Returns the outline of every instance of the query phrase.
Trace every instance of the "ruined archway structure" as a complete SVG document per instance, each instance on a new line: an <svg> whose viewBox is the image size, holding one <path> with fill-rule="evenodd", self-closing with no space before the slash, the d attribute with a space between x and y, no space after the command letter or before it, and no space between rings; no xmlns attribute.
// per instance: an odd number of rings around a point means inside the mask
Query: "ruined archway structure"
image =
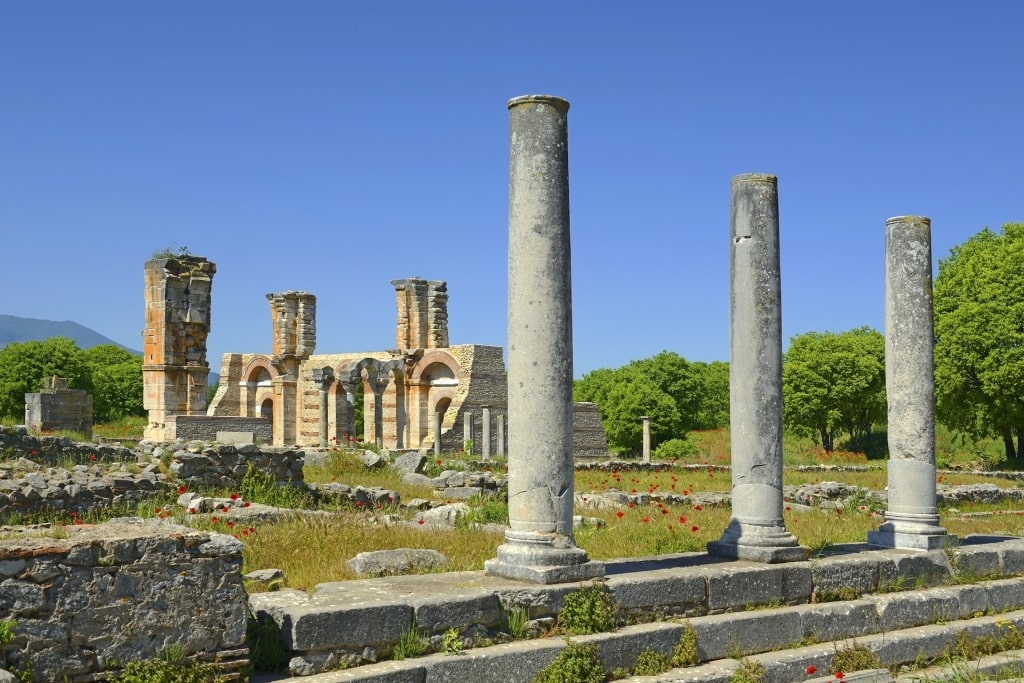
<svg viewBox="0 0 1024 683"><path fill-rule="evenodd" d="M291 291L266 295L270 304L273 329L273 354L228 353L223 356L219 389L206 414L212 417L267 418L266 405L272 405L273 444L313 446L320 444L321 388L325 389L328 442L344 442L355 432L354 409L357 393L363 396L363 439L390 449L430 449L434 447L434 413L442 413L441 450L457 450L464 445L464 417L468 412L478 420L484 406L490 406L492 416L506 414L505 372L502 347L472 344L449 345L447 322L447 289L444 281L429 281L417 277L392 281L396 294L397 320L395 349L369 352L315 354L315 323L316 299L311 293ZM321 383L315 381L313 369L320 371Z"/></svg>

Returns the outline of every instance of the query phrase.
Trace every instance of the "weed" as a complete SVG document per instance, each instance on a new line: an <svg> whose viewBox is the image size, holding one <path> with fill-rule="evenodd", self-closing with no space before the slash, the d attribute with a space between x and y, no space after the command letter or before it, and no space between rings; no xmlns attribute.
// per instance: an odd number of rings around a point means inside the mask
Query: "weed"
<svg viewBox="0 0 1024 683"><path fill-rule="evenodd" d="M560 626L567 632L579 635L611 631L617 628L615 609L610 595L604 585L596 583L565 595L563 606L558 617Z"/></svg>
<svg viewBox="0 0 1024 683"><path fill-rule="evenodd" d="M408 658L421 656L426 653L428 646L428 641L419 631L414 623L410 627L402 636L392 652L392 658L395 660L402 660ZM444 645L447 652L447 642ZM447 638L447 631L445 635Z"/></svg>
<svg viewBox="0 0 1024 683"><path fill-rule="evenodd" d="M672 668L671 660L668 656L657 652L648 648L644 648L637 657L633 670L633 674L639 676L653 676L667 671Z"/></svg>
<svg viewBox="0 0 1024 683"><path fill-rule="evenodd" d="M671 660L672 667L681 667L694 666L699 662L698 651L698 641L696 631L690 623L686 622L684 625L684 630L674 648Z"/></svg>
<svg viewBox="0 0 1024 683"><path fill-rule="evenodd" d="M743 659L741 662L741 667L735 671L730 679L730 683L763 683L766 674L764 666L760 663Z"/></svg>
<svg viewBox="0 0 1024 683"><path fill-rule="evenodd" d="M510 609L503 609L503 614L506 624L508 632L514 640L521 640L526 638L528 634L527 627L529 620L529 612L528 608L522 607L513 607Z"/></svg>
<svg viewBox="0 0 1024 683"><path fill-rule="evenodd" d="M853 645L835 651L832 660L832 671L855 671L881 668L881 663L877 655L865 646L854 643Z"/></svg>
<svg viewBox="0 0 1024 683"><path fill-rule="evenodd" d="M304 487L285 485L280 487L271 474L250 466L239 485L239 494L245 500L282 508L296 509L309 508L313 506L312 498Z"/></svg>
<svg viewBox="0 0 1024 683"><path fill-rule="evenodd" d="M162 660L150 660L145 662L134 662L128 663L119 675L113 679L119 683L225 683L227 679L217 673L217 668L212 664L206 664L182 662L170 662Z"/></svg>
<svg viewBox="0 0 1024 683"><path fill-rule="evenodd" d="M849 601L858 599L861 595L860 591L852 586L842 586L833 591L824 591L816 595L817 602Z"/></svg>
<svg viewBox="0 0 1024 683"><path fill-rule="evenodd" d="M0 646L6 645L12 641L15 635L16 622L13 620L2 620L0 623Z"/></svg>
<svg viewBox="0 0 1024 683"><path fill-rule="evenodd" d="M605 672L604 667L599 658L596 646L591 643L582 644L567 640L566 646L558 656L533 679L533 683L605 683Z"/></svg>
<svg viewBox="0 0 1024 683"><path fill-rule="evenodd" d="M442 649L446 654L457 654L462 652L464 645L459 630L455 627L451 627L444 632L441 643Z"/></svg>

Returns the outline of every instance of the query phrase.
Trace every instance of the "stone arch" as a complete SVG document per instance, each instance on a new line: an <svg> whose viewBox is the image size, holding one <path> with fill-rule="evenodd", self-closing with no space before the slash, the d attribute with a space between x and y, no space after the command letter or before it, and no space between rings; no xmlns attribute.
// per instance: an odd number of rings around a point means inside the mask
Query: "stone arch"
<svg viewBox="0 0 1024 683"><path fill-rule="evenodd" d="M339 381L349 392L362 391L364 398L364 439L373 440L377 445L392 448L404 448L408 437L404 363L403 357L384 360L368 357L352 363L339 374Z"/></svg>
<svg viewBox="0 0 1024 683"><path fill-rule="evenodd" d="M262 409L268 400L273 404L273 380L280 373L272 366L269 358L265 356L256 356L248 362L242 372L241 379L240 404L243 416L260 416L272 418L272 412L264 413Z"/></svg>
<svg viewBox="0 0 1024 683"><path fill-rule="evenodd" d="M449 414L448 408L455 398L456 389L460 383L461 370L454 357L448 352L441 350L427 351L415 365L409 375L410 404L413 412L412 427L412 443L424 446L426 442L432 444L437 436L433 434L434 415L439 409L442 413L442 421L441 436L453 426L455 418L454 413Z"/></svg>

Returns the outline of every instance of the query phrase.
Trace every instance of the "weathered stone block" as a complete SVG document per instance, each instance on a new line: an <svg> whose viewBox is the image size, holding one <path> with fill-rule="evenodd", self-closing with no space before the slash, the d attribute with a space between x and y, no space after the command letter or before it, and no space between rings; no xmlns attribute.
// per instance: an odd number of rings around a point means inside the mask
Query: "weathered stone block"
<svg viewBox="0 0 1024 683"><path fill-rule="evenodd" d="M799 618L802 636L812 636L821 641L829 641L876 632L878 628L878 616L874 604L862 600L806 605L794 608L795 615Z"/></svg>
<svg viewBox="0 0 1024 683"><path fill-rule="evenodd" d="M813 589L816 596L827 599L831 596L840 595L847 591L853 590L860 594L870 593L877 589L879 578L879 562L871 556L857 555L845 556L827 557L816 560L812 563Z"/></svg>
<svg viewBox="0 0 1024 683"><path fill-rule="evenodd" d="M708 593L708 607L712 612L745 607L752 605L765 605L778 601L783 594L784 574L782 567L765 567L744 566L740 567L714 568L707 571Z"/></svg>
<svg viewBox="0 0 1024 683"><path fill-rule="evenodd" d="M941 593L936 591L918 592L906 591L884 595L866 596L862 599L874 604L878 617L879 629L883 631L891 631L910 628L925 624L959 618L960 607L958 598L955 594Z"/></svg>
<svg viewBox="0 0 1024 683"><path fill-rule="evenodd" d="M467 627L478 624L491 628L495 628L501 625L503 620L497 596L490 590L466 590L456 595L437 595L411 600L414 612L416 626L432 634L443 633L447 628L454 627L463 630Z"/></svg>
<svg viewBox="0 0 1024 683"><path fill-rule="evenodd" d="M699 659L703 661L786 647L801 640L803 636L801 620L795 619L785 610L768 609L749 612L713 615L692 620L692 624L697 634Z"/></svg>

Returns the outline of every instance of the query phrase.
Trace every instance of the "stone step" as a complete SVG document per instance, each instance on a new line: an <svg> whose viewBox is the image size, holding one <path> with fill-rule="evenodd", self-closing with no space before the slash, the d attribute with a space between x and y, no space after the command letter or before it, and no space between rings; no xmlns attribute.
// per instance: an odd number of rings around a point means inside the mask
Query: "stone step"
<svg viewBox="0 0 1024 683"><path fill-rule="evenodd" d="M836 643L852 638L872 643L886 653L899 644L891 642L895 633L925 638L908 630L934 628L937 643L951 637L950 623L992 624L982 615L1024 609L1024 579L1009 577L976 582L976 577L1024 574L1024 539L969 537L956 549L929 552L868 549L861 545L850 545L811 561L774 565L719 560L697 553L607 562L605 585L625 622L675 616L689 622L698 634L700 661L709 663L677 675L705 675L703 668L729 670L736 653L772 662L771 668L799 677L768 680L807 680L806 666L825 670ZM532 618L556 616L567 593L580 589L576 584L532 585L488 577L479 571L446 574L394 577L322 584L311 594L291 590L250 595L253 614L276 621L287 649L293 652L292 673L314 674L347 664L384 657L414 623L420 632L435 636L455 627L463 634L496 634L507 611L524 607ZM505 683L528 679L556 656L564 645L562 638L543 638L467 650L462 655L433 655L405 661L367 664L346 671L343 680L420 681L422 672L432 672L427 680L499 680ZM669 653L684 629L682 620L664 620L579 639L597 643L607 668L632 668L637 654L645 647ZM795 647L810 635L828 645ZM879 655L885 664L904 663Z"/></svg>

